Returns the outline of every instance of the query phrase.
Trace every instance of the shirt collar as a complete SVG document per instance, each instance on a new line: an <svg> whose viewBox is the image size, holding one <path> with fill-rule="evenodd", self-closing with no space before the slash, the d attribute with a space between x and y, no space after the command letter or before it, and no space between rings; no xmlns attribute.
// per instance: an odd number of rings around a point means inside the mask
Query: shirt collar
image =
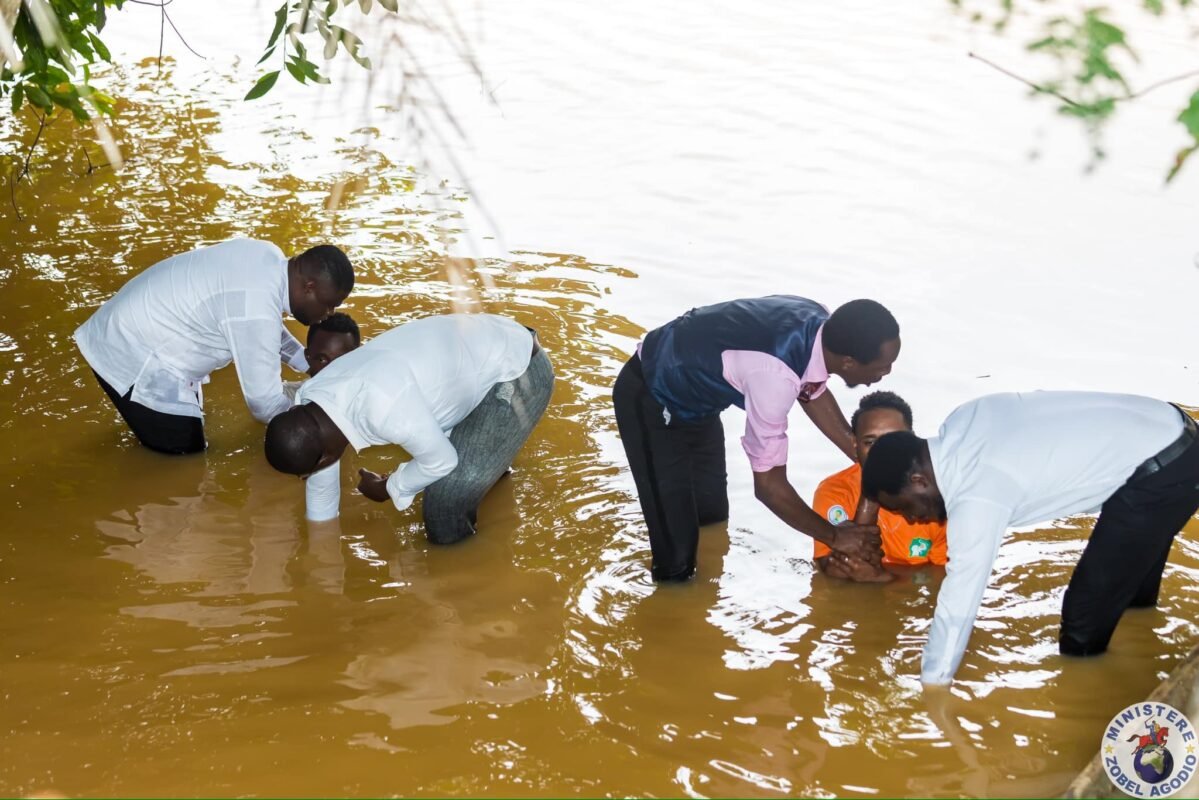
<svg viewBox="0 0 1199 800"><path fill-rule="evenodd" d="M825 361L822 344L823 324L818 330L813 340L812 348L808 363L801 378L801 384L822 384L827 382L830 376Z"/></svg>

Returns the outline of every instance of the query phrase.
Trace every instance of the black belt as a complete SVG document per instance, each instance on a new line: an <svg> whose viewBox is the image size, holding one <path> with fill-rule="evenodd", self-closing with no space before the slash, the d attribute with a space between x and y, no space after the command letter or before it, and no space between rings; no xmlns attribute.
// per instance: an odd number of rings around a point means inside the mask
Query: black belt
<svg viewBox="0 0 1199 800"><path fill-rule="evenodd" d="M1129 481L1135 481L1149 476L1159 471L1171 463L1183 454L1199 436L1199 424L1182 409L1177 408L1184 421L1184 430L1177 439L1154 456L1148 459L1139 466L1130 477Z"/></svg>

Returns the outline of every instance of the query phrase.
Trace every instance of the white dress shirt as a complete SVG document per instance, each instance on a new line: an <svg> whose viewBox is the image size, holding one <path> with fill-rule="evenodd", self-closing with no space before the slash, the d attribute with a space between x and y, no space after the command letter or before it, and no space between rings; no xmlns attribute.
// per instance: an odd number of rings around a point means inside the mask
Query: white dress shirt
<svg viewBox="0 0 1199 800"><path fill-rule="evenodd" d="M448 438L451 429L469 415L496 383L513 380L527 371L532 354L533 336L526 327L508 318L489 314L452 314L417 320L388 331L332 362L299 388L296 403L316 402L358 451L373 445L399 444L413 458L392 472L387 481L387 491L397 509L406 510L419 492L457 467L458 455ZM311 475L306 482L307 517L313 521L330 519L338 515L340 466L336 463Z"/></svg>
<svg viewBox="0 0 1199 800"><path fill-rule="evenodd" d="M922 680L930 684L949 684L962 659L1005 529L1036 524L1076 514L1093 513L1124 484L1139 465L1178 438L1184 426L1178 409L1164 402L1139 396L1082 392L1041 392L988 395L958 407L944 422L937 437L928 441L934 475L948 512L948 564L923 657Z"/></svg>
<svg viewBox="0 0 1199 800"><path fill-rule="evenodd" d="M280 249L267 241L236 239L165 259L135 276L75 331L75 341L88 364L122 396L133 386L132 400L159 412L202 418L202 383L206 383L211 372L233 362L249 409L255 418L264 423L291 406L281 382L281 359L300 372L308 369L302 346L282 325L282 314L289 310L287 260Z"/></svg>

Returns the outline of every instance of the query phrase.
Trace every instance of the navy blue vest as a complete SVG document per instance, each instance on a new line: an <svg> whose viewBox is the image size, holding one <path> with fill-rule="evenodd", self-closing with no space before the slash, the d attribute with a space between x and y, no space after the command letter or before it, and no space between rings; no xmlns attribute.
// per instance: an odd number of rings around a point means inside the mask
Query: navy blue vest
<svg viewBox="0 0 1199 800"><path fill-rule="evenodd" d="M829 314L820 304L802 297L783 295L737 300L694 309L648 334L641 348L642 370L651 393L676 419L691 421L718 414L732 404L744 409L744 396L723 378L722 353L727 350L759 351L773 355L784 363L798 376L802 376L810 359L814 338Z"/></svg>

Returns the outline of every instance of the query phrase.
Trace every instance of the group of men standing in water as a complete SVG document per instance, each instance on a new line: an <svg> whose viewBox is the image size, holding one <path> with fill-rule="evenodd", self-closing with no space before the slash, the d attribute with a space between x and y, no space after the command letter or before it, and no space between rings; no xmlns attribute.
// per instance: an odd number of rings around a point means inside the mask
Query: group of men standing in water
<svg viewBox="0 0 1199 800"><path fill-rule="evenodd" d="M887 582L898 565L947 565L921 667L925 684L948 684L958 669L1005 530L1075 514L1101 512L1063 599L1060 650L1073 656L1102 653L1126 608L1155 605L1172 540L1199 508L1199 432L1193 419L1175 405L1139 396L1080 392L1039 392L985 396L955 409L934 439L915 436L909 404L889 391L868 394L848 421L827 386L834 375L850 386L874 384L890 373L901 351L899 324L887 309L873 300L852 300L833 311L807 298L777 294L696 308L647 334L614 380L615 417L646 521L654 580L685 581L694 574L700 529L730 515L722 411L733 404L745 410L744 446L757 498L787 525L813 538L816 563L829 577L862 582ZM342 250L323 244L289 259L271 243L240 238L168 258L134 277L75 332L76 342L101 387L143 446L179 455L205 450L202 387L211 372L233 362L251 415L267 424L264 453L275 470L305 478L307 517L316 521L338 516L341 459L346 449L398 443L412 458L386 475L359 470L358 491L403 512L423 492L423 519L430 542L452 544L475 533L478 504L505 473L550 403L554 369L534 330L502 315L448 314L408 322L363 343L354 320L336 310L353 290L354 270ZM809 506L786 478L788 414L795 404L851 463L822 482ZM285 312L309 327L304 347L281 324ZM283 363L312 377L298 385L282 381Z"/></svg>

